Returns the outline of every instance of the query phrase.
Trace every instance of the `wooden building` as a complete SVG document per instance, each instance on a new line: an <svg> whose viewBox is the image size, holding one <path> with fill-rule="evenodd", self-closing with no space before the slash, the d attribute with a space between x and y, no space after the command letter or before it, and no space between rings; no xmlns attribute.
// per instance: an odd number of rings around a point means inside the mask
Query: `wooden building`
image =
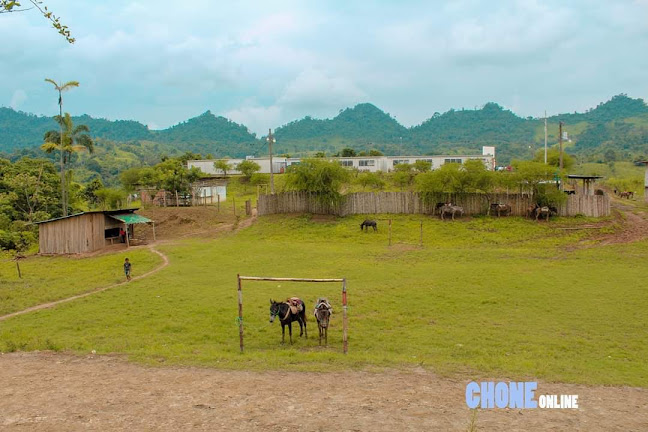
<svg viewBox="0 0 648 432"><path fill-rule="evenodd" d="M84 212L64 217L38 222L39 230L39 254L72 254L96 251L109 245L123 241L128 247L133 236L135 224L146 223L153 224L153 233L155 238L155 226L153 221L142 216L135 214L136 209L124 209L120 210ZM122 230L128 234L120 237Z"/></svg>

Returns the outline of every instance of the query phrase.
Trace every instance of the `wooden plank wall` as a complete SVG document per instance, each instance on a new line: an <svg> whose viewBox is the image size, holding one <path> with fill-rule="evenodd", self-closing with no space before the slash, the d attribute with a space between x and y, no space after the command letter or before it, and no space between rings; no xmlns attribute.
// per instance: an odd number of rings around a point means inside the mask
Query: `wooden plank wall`
<svg viewBox="0 0 648 432"><path fill-rule="evenodd" d="M105 225L104 220L105 216L101 213L90 213L41 224L39 226L39 245L40 253L47 254L68 254L88 252L96 250L104 247L104 235Z"/></svg>
<svg viewBox="0 0 648 432"><path fill-rule="evenodd" d="M334 207L320 203L314 196L304 192L288 192L272 195L260 195L258 201L258 215L292 213L335 214L341 216L353 214L433 214L436 202L428 203L418 193L410 192L400 192L356 193L347 195L343 203ZM578 214L597 217L610 215L610 202L608 196L587 196L571 195L559 210L561 216L574 216ZM489 201L484 194L453 194L445 195L439 202L449 201L464 208L464 212L468 215L485 214L488 210ZM533 202L532 196L528 194L509 194L504 193L491 195L490 203L506 203L512 207L512 216L525 216L528 208Z"/></svg>

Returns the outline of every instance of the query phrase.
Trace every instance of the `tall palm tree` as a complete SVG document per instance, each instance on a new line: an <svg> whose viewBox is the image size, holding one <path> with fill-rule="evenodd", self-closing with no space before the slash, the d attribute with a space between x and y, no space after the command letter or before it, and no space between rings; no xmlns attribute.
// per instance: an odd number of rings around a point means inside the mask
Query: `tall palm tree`
<svg viewBox="0 0 648 432"><path fill-rule="evenodd" d="M91 137L87 134L89 130L88 126L84 125L79 125L75 127L69 113L65 113L65 117L55 116L55 120L60 126L60 132L54 130L46 132L44 138L45 143L41 145L41 149L48 153L59 151L61 155L61 182L62 194L65 189L66 180L65 175L65 166L70 160L71 154L85 150L91 153L94 151L94 143ZM67 194L62 198L63 202L63 215L67 217L67 205L68 207Z"/></svg>
<svg viewBox="0 0 648 432"><path fill-rule="evenodd" d="M63 140L64 136L63 129L63 123L57 120L60 126L60 136L59 148L61 152L60 157L61 193L63 213L63 216L67 216L67 198L65 185L64 164L64 147ZM62 93L74 87L78 87L80 82L74 81L69 81L65 83L56 83L53 79L46 78L45 81L54 85L55 89L59 94L58 105L59 103L59 118L63 120L62 101Z"/></svg>

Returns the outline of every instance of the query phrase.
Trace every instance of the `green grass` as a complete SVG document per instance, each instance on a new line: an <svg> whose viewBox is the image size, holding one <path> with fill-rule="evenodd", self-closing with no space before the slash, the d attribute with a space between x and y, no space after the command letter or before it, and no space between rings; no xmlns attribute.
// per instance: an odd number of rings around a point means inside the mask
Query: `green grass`
<svg viewBox="0 0 648 432"><path fill-rule="evenodd" d="M441 374L480 377L530 378L580 383L648 386L648 287L643 264L648 257L648 242L574 250L570 245L588 243L586 230L561 231L552 226L579 223L573 219L547 224L512 218L480 218L454 223L423 217L393 216L393 247L387 247L387 216L379 216L379 233L360 233L361 216L340 219L326 223L312 222L308 216L263 217L251 228L210 241L192 240L159 248L170 257L170 266L146 279L76 301L0 323L0 349L5 351L46 349L125 354L131 359L152 364L202 365L236 369L268 369L317 370L422 366ZM347 277L349 296L349 355L341 354L341 311L339 285L256 282L243 282L246 353L239 354L235 274L292 277ZM280 325L268 323L270 298L279 299L294 295L304 297L309 310L310 340L298 339L294 345L280 345ZM327 349L318 347L311 311L317 296L328 295L335 308ZM424 220L424 247L418 246L420 220Z"/></svg>
<svg viewBox="0 0 648 432"><path fill-rule="evenodd" d="M0 315L4 315L34 306L68 297L94 289L114 284L124 280L123 267L124 258L128 256L133 265L133 275L143 274L160 264L161 260L158 256L147 250L138 249L126 252L82 259L74 257L45 257L33 256L19 262L22 278L19 278L16 263L5 258L0 261Z"/></svg>

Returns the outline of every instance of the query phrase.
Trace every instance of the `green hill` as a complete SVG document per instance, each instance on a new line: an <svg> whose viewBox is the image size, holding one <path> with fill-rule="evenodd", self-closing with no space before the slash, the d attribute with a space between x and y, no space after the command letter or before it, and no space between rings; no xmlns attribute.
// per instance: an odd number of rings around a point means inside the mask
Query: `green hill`
<svg viewBox="0 0 648 432"><path fill-rule="evenodd" d="M388 114L371 104L365 103L343 110L333 119L316 119L309 116L289 123L276 129L276 152L302 156L321 150L331 155L346 146L359 150L377 149L389 154L444 154L479 153L484 145L496 146L498 162L506 163L515 158L530 158L537 149L544 147L544 120L536 118L523 118L490 101L478 110L453 110L443 113L436 113L422 124L409 128L404 127ZM137 121L113 121L98 119L85 115L73 118L76 124L85 124L90 127L91 135L132 156L120 157L122 161L147 163L151 158L187 152L235 157L265 152L265 139L260 140L244 126L208 112L164 130L152 131ZM560 114L548 118L549 145L555 145L558 140L558 122L563 121L570 139L564 143L567 151L577 155L581 161L631 160L648 156L648 105L641 99L633 99L622 93L584 113ZM15 111L9 108L0 108L0 154L29 154L36 152L45 131L56 128L54 121L50 118Z"/></svg>

